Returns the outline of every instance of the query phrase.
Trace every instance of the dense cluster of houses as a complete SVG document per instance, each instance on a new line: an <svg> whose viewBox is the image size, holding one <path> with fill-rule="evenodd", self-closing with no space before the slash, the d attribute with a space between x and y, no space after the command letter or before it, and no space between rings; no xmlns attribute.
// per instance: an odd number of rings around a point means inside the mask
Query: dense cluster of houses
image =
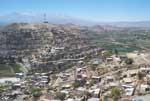
<svg viewBox="0 0 150 101"><path fill-rule="evenodd" d="M76 61L77 63L73 66L63 71L59 72L55 72L55 73L51 71L47 72L43 72L35 73L37 72L27 74L19 73L17 73L15 78L4 79L0 81L1 86L4 87L0 93L1 93L0 99L3 101L32 101L36 99L36 101L57 101L61 100L70 101L104 101L106 100L111 101L113 100L112 93L112 89L115 88L119 89L119 91L118 100L123 101L129 101L133 100L138 101L138 96L144 95L148 95L150 92L150 70L149 65L145 65L127 64L126 61L128 57L124 55L114 55L107 57L103 60L102 55L101 56L97 55L96 57L91 57L88 61L80 60ZM143 100L139 99L142 101L146 101L147 100Z"/></svg>
<svg viewBox="0 0 150 101"><path fill-rule="evenodd" d="M77 61L86 57L86 55L93 55L102 49L96 47L88 38L85 38L81 36L75 31L75 32L65 28L65 27L61 26L42 24L41 25L21 23L19 24L15 23L6 27L6 29L2 30L0 35L0 60L4 60L4 63L10 63L8 62L14 60L16 61L23 62L26 67L31 67L34 71L39 69L39 71L46 70L52 70L52 68L58 66L62 68L65 68L72 64L72 62ZM3 59L1 59L2 56ZM23 60L27 59L26 60L26 61Z"/></svg>
<svg viewBox="0 0 150 101"><path fill-rule="evenodd" d="M143 95L150 96L150 62L146 60L146 62L140 62L144 64L139 64L133 60L129 59L129 55L119 55L116 51L115 53L111 53L98 47L87 38L85 38L79 35L78 31L73 30L66 28L62 26L58 26L52 25L53 27L46 25L35 25L21 24L23 25L13 24L15 25L9 26L7 30L0 32L0 64L14 63L19 62L26 66L29 71L21 73L16 73L16 77L0 78L0 101L114 101L148 101L150 100L141 99ZM146 55L138 55L141 53L134 53L133 57L143 57ZM143 60L137 59L141 61Z"/></svg>

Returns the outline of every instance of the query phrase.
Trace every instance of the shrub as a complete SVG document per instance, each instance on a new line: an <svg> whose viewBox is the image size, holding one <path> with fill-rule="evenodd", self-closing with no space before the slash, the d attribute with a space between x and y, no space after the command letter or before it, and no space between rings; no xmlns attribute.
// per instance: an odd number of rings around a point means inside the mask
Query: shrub
<svg viewBox="0 0 150 101"><path fill-rule="evenodd" d="M59 99L63 101L65 99L66 95L67 94L63 93L58 92L55 97L55 99Z"/></svg>
<svg viewBox="0 0 150 101"><path fill-rule="evenodd" d="M111 92L111 96L113 99L113 101L118 101L119 98L121 94L120 91L121 90L115 87L113 88L112 88Z"/></svg>
<svg viewBox="0 0 150 101"><path fill-rule="evenodd" d="M131 65L133 63L133 59L129 58L125 61L126 64Z"/></svg>
<svg viewBox="0 0 150 101"><path fill-rule="evenodd" d="M33 97L39 97L43 94L42 93L40 88L34 88L31 90L31 94L32 92Z"/></svg>

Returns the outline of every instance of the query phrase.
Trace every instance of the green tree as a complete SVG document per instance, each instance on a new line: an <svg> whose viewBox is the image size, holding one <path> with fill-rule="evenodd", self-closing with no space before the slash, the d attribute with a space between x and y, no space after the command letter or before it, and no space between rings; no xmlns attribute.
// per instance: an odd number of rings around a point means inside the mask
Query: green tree
<svg viewBox="0 0 150 101"><path fill-rule="evenodd" d="M42 94L42 90L39 88L32 88L31 91L33 97L37 98L41 96Z"/></svg>
<svg viewBox="0 0 150 101"><path fill-rule="evenodd" d="M57 92L55 98L56 99L58 99L62 101L65 100L66 94L64 93Z"/></svg>
<svg viewBox="0 0 150 101"><path fill-rule="evenodd" d="M138 72L137 76L138 80L142 80L144 76L143 73L139 72Z"/></svg>
<svg viewBox="0 0 150 101"><path fill-rule="evenodd" d="M117 88L117 87L113 87L115 88L112 88L111 92L111 96L113 100L114 101L118 101L119 97L120 99L121 92L120 94L120 89Z"/></svg>
<svg viewBox="0 0 150 101"><path fill-rule="evenodd" d="M125 63L129 65L133 64L134 60L133 62L133 59L129 58L127 59L126 59Z"/></svg>
<svg viewBox="0 0 150 101"><path fill-rule="evenodd" d="M0 93L2 93L5 89L7 87L0 85Z"/></svg>
<svg viewBox="0 0 150 101"><path fill-rule="evenodd" d="M81 86L79 85L81 85L79 81L75 80L74 84L73 82L73 87L76 88Z"/></svg>
<svg viewBox="0 0 150 101"><path fill-rule="evenodd" d="M117 49L114 49L114 54L116 55L120 54L119 53Z"/></svg>
<svg viewBox="0 0 150 101"><path fill-rule="evenodd" d="M104 52L103 56L105 57L109 57L113 55L112 51L107 51L105 52Z"/></svg>
<svg viewBox="0 0 150 101"><path fill-rule="evenodd" d="M97 65L93 64L91 65L90 65L92 70L95 71L97 67Z"/></svg>

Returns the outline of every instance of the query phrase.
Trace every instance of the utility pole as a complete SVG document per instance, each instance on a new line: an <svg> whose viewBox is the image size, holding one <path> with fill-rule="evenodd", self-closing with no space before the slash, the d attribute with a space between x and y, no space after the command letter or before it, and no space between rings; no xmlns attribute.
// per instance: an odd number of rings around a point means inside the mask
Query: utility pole
<svg viewBox="0 0 150 101"><path fill-rule="evenodd" d="M75 66L73 67L74 71L74 80L78 79L77 78L77 66Z"/></svg>
<svg viewBox="0 0 150 101"><path fill-rule="evenodd" d="M47 19L46 18L46 14L44 12L44 19L43 23L48 23Z"/></svg>

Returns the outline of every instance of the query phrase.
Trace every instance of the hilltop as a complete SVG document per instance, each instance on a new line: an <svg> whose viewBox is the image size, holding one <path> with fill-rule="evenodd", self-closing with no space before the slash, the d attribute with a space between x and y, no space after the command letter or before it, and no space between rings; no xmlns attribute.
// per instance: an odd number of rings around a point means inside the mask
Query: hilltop
<svg viewBox="0 0 150 101"><path fill-rule="evenodd" d="M87 54L91 53L90 49L94 50L96 47L95 45L86 34L86 31L89 29L86 27L82 27L74 25L69 24L67 25L45 24L38 24L18 23L13 23L13 24L5 26L1 29L0 40L1 44L0 45L0 54L3 59L1 60L9 60L8 57L12 60L18 61L18 60L24 63L24 62L26 58L28 62L27 64L34 67L41 67L39 68L46 67L44 68L51 66L56 60L60 60L62 64L62 58L63 59L77 59L82 57L86 54ZM65 64L66 60L63 64ZM89 50L89 53L85 53L88 52ZM69 65L68 62L67 65Z"/></svg>
<svg viewBox="0 0 150 101"><path fill-rule="evenodd" d="M131 52L138 50L148 50L150 45L149 39L150 35L150 28L146 27L139 27L141 28L133 27L120 27L104 25L85 26L81 26L73 24L49 24L41 23L37 24L33 23L29 24L30 23L14 23L9 25L3 26L1 26L0 33L0 55L5 58L12 57L16 59L15 61L27 59L29 64L31 65L30 67L34 64L38 63L37 67L43 67L48 64L52 64L56 61L65 61L61 59L77 59L80 57L84 57L88 52L92 52L96 48L104 49L109 50L113 50L117 49L118 51L122 53Z"/></svg>

